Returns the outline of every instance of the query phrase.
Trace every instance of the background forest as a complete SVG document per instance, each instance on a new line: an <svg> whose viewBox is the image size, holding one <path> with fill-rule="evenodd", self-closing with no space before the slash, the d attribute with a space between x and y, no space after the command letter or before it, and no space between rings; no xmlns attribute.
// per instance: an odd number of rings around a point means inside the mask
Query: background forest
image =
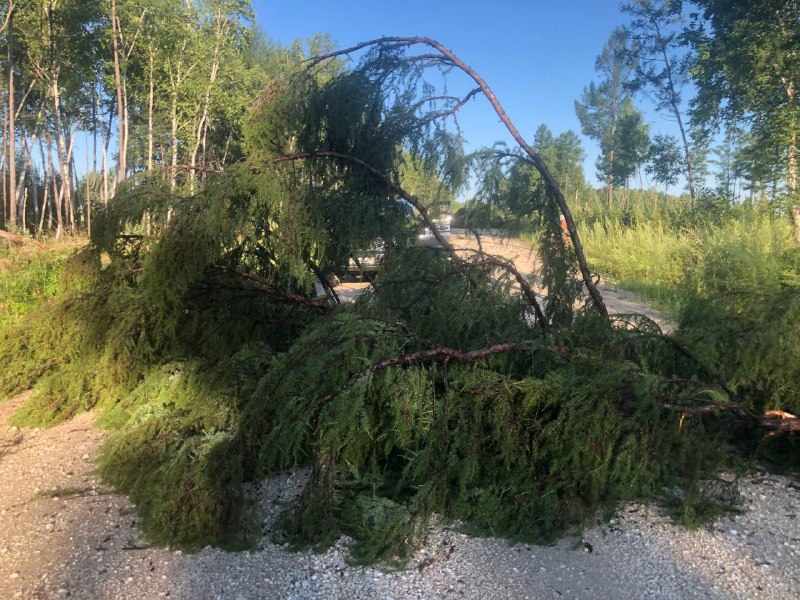
<svg viewBox="0 0 800 600"><path fill-rule="evenodd" d="M16 0L3 2L3 239L7 241L0 265L0 389L6 396L33 387L34 395L14 418L20 425L47 425L97 407L99 425L111 430L99 469L106 480L135 499L147 534L163 544L245 546L253 541L246 486L288 468L308 468L311 482L283 524L285 534L303 544L329 544L343 532L355 537L354 559L403 558L423 521L432 514L464 522L473 531L544 541L619 501L647 497L666 503L686 524L695 524L731 500L716 478L721 469L744 469L761 460L774 468L797 469L800 398L800 271L796 144L800 6L795 1L639 0L622 6L622 21L596 59L597 78L574 103L583 134L598 144L597 189L586 180L580 137L573 131L554 133L543 123L526 142L482 78L442 44L426 38L386 38L339 50L325 34L287 48L270 42L253 24L252 6L246 0ZM524 278L509 261L478 251L459 251L441 236L437 249L414 244L421 226L439 235L429 214L437 200L461 198L453 222L470 230L496 226L518 233L537 247L541 268L534 278ZM671 313L679 327L666 336L656 323L638 315L609 315L597 286L598 272L616 279ZM488 118L502 120L516 142L467 153L456 115L468 102L486 102ZM332 284L366 248L384 245L386 258L369 291L352 304L341 303ZM645 96L678 125L679 137L650 131L636 103ZM415 230L396 211L396 197L413 204L422 219Z"/></svg>

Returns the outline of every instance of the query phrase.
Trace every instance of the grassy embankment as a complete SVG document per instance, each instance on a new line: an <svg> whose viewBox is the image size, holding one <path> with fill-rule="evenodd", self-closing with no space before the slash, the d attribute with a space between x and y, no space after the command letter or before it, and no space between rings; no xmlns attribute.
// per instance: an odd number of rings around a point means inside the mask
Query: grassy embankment
<svg viewBox="0 0 800 600"><path fill-rule="evenodd" d="M81 245L85 243L85 239L77 238L66 242L48 243L42 249L32 245L19 248L11 248L7 243L0 241L0 328L20 321L23 316L58 293L60 276L67 258Z"/></svg>

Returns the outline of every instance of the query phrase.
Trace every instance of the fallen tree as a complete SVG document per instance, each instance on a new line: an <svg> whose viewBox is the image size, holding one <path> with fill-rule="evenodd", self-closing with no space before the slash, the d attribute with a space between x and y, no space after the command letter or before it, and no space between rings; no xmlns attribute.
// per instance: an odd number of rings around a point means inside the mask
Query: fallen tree
<svg viewBox="0 0 800 600"><path fill-rule="evenodd" d="M104 450L100 473L137 502L146 532L157 542L197 548L209 543L238 546L249 542L244 485L288 468L309 467L313 477L284 527L303 543L325 544L345 533L355 536L354 556L364 561L403 555L430 514L460 520L473 530L532 540L549 539L602 508L632 498L671 496L687 521L694 521L707 506L703 482L728 462L736 428L768 427L785 440L795 428L749 417L760 414L699 357L645 319L610 319L586 262L569 207L542 159L520 136L485 82L441 44L424 38L385 38L315 59L303 71L273 82L248 115L247 160L223 173L209 173L206 188L189 198L142 184L117 197L94 219L92 243L72 259L61 298L17 328L2 332L0 359L9 366L0 383L7 393L36 379L37 393L16 417L18 423L48 423L97 406L102 424L115 430ZM521 146L501 159L531 162L538 171L514 191L525 196L539 231L542 295L508 261L479 252L460 256L427 215L431 200L405 191L397 167L409 155L445 185L456 187L467 177L461 138L451 125L460 108L484 94ZM380 240L386 247L385 261L371 291L350 305L313 297L314 283L344 270L350 257ZM438 249L414 245L417 232L394 209L398 196L414 204L440 243ZM474 87L456 96L431 87L432 71L442 78L460 72ZM328 60L361 50L366 52L352 69L325 71ZM570 243L561 234L560 217L566 217ZM434 50L413 54L419 44Z"/></svg>

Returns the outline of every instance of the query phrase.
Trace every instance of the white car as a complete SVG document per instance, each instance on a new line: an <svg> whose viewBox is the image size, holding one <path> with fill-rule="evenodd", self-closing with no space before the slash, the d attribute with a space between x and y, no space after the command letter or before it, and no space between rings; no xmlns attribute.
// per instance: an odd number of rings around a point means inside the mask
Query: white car
<svg viewBox="0 0 800 600"><path fill-rule="evenodd" d="M348 266L348 272L352 274L373 273L377 271L385 253L385 242L381 238L373 242L367 250L358 253L355 260L351 259ZM398 199L394 201L405 217L410 227L418 228L417 239L417 245L437 247L439 243L429 228L423 224L421 216L412 203L402 199ZM449 213L449 201L435 203L433 213L439 215L432 220L439 232L444 238L449 240L450 234L450 224L452 217Z"/></svg>

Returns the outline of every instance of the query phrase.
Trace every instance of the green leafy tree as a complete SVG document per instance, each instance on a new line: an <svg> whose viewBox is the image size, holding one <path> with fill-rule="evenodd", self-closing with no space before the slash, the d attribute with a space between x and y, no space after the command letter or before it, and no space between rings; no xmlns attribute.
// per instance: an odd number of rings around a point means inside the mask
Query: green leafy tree
<svg viewBox="0 0 800 600"><path fill-rule="evenodd" d="M634 89L643 90L654 98L658 110L668 113L675 121L679 129L683 151L684 169L692 203L695 197L695 177L690 136L684 123L682 92L689 80L687 67L689 59L682 40L681 13L682 2L674 0L636 0L622 5L623 12L631 16L632 20L626 27L631 43L631 50L635 57L636 72L631 84Z"/></svg>
<svg viewBox="0 0 800 600"><path fill-rule="evenodd" d="M656 181L663 184L665 200L668 187L676 184L682 171L683 159L678 141L671 135L657 134L651 142L648 155L648 161L644 170Z"/></svg>
<svg viewBox="0 0 800 600"><path fill-rule="evenodd" d="M644 122L642 113L634 107L631 99L626 99L621 108L619 119L612 142L615 150L615 159L611 167L611 177L617 187L624 186L627 191L631 177L635 175L646 160L650 144L648 127ZM601 145L601 150L608 152L610 151Z"/></svg>
<svg viewBox="0 0 800 600"><path fill-rule="evenodd" d="M734 2L723 0L694 0L700 10L686 33L695 51L692 73L699 92L693 102L693 121L708 133L725 123L748 127L754 145L762 147L766 151L753 155L774 156L772 149L780 147L785 176L784 185L791 204L796 236L800 241L800 207L797 202L798 186L797 159L798 132L800 128L800 105L797 101L797 87L800 80L800 59L797 40L800 35L797 0L745 0Z"/></svg>
<svg viewBox="0 0 800 600"><path fill-rule="evenodd" d="M620 171L616 166L619 140L618 129L624 106L630 99L629 86L636 67L631 61L628 35L621 29L616 29L611 35L606 45L596 61L595 69L602 78L599 84L592 83L583 90L581 101L575 101L576 113L581 125L582 132L599 143L601 152L597 162L598 177L606 183L606 199L608 206L612 203L614 186L620 179L619 175Z"/></svg>
<svg viewBox="0 0 800 600"><path fill-rule="evenodd" d="M14 3L14 37L9 40L15 48L18 82L24 86L16 105L24 127L20 133L27 151L27 159L29 163L37 139L46 141L46 153L49 158L52 142L55 147L57 168L49 168L51 159L42 160L43 168L48 168L53 185L51 202L55 210L51 212L57 236L66 228L74 231L78 223L80 206L72 183L75 170L73 142L77 129L85 123L93 105L88 93L104 46L104 27L107 22L100 0L67 0L57 2L31 1ZM46 205L40 210L43 216Z"/></svg>

